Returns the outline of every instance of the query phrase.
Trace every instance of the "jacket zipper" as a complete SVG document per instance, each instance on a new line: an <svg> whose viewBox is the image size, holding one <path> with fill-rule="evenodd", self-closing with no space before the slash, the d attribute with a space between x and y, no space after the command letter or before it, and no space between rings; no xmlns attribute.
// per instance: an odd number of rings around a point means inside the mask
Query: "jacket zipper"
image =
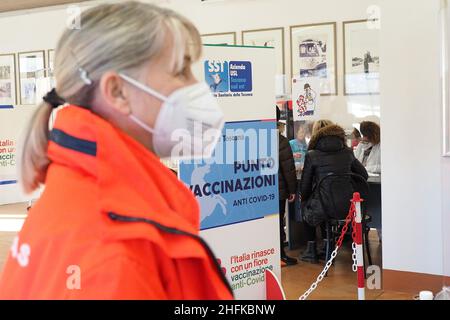
<svg viewBox="0 0 450 320"><path fill-rule="evenodd" d="M200 243L205 250L208 256L213 262L216 271L219 275L220 278L234 298L234 294L232 289L228 281L225 277L218 262L211 249L205 241L200 237L191 233L183 231L178 229L165 226L154 221L149 219L126 216L120 215L113 212L108 213L109 218L115 221L126 222L143 222L151 225L164 232L173 234L178 235L186 236L192 238Z"/></svg>

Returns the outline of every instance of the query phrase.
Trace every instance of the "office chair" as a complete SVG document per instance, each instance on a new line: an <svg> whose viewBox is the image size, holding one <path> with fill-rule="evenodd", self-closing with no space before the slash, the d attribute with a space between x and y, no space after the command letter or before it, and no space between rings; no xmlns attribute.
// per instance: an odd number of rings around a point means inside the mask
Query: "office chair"
<svg viewBox="0 0 450 320"><path fill-rule="evenodd" d="M326 211L327 219L325 223L326 225L327 240L325 254L325 263L330 259L332 251L334 250L336 239L340 234L339 231L345 224L345 218L348 212L336 212L336 205L334 197L332 195L334 191L341 190L343 186L351 184L351 188L347 188L347 190L351 190L346 199L339 199L339 201L347 202L350 209L350 200L353 196L353 192L359 192L362 199L368 199L369 187L367 182L362 176L352 173L329 173L318 182L312 192L318 192L322 208ZM372 266L372 259L370 251L368 234L369 234L370 229L367 224L372 220L365 210L365 202L361 202L362 217L363 245L364 251L367 255L368 264ZM323 200L324 195L329 199L328 203L332 203L332 207L325 207ZM325 182L327 182L328 190L325 190ZM344 203L340 202L340 207L342 207ZM351 225L349 229L351 231Z"/></svg>

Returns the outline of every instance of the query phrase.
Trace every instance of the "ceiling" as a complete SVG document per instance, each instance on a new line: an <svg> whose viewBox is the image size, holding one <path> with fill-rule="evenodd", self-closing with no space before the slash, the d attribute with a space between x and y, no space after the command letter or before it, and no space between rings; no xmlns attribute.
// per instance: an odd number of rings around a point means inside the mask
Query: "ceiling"
<svg viewBox="0 0 450 320"><path fill-rule="evenodd" d="M3 12L19 10L36 8L49 6L83 2L92 0L0 0L0 12Z"/></svg>

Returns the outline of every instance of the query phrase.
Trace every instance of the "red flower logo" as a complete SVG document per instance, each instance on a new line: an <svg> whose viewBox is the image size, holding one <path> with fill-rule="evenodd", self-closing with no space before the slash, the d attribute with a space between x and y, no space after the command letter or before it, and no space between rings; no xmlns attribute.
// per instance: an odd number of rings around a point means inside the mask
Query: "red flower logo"
<svg viewBox="0 0 450 320"><path fill-rule="evenodd" d="M307 110L305 97L303 95L299 95L298 99L296 101L298 108L297 110L300 116L303 116L306 112Z"/></svg>

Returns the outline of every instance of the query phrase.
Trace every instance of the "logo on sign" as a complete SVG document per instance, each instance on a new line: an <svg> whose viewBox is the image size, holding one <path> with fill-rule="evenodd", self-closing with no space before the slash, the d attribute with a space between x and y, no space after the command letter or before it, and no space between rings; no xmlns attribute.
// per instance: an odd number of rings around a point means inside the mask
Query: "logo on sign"
<svg viewBox="0 0 450 320"><path fill-rule="evenodd" d="M252 78L252 63L249 61L230 61L208 60L204 62L205 76L205 80L216 97L241 96L252 96L253 87Z"/></svg>
<svg viewBox="0 0 450 320"><path fill-rule="evenodd" d="M224 61L205 61L205 78L212 92L229 92L229 75L228 62Z"/></svg>

